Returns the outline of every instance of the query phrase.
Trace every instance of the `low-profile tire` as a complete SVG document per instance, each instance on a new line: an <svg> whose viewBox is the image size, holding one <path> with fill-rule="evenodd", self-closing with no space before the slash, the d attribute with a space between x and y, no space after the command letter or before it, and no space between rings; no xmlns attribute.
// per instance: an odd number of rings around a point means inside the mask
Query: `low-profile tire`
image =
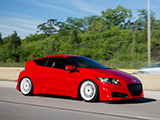
<svg viewBox="0 0 160 120"><path fill-rule="evenodd" d="M87 102L97 101L96 100L98 99L98 95L99 91L98 93L98 88L97 84L93 81L89 80L87 80L83 82L80 87L80 95L83 100Z"/></svg>
<svg viewBox="0 0 160 120"><path fill-rule="evenodd" d="M26 77L22 79L20 83L20 90L23 95L29 96L33 95L33 84L30 78Z"/></svg>

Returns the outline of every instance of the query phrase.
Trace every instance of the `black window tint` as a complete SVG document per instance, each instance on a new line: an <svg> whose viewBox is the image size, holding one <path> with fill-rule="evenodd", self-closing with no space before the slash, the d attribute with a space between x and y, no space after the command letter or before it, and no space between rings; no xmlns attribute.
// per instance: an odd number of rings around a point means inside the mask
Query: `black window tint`
<svg viewBox="0 0 160 120"><path fill-rule="evenodd" d="M61 69L65 69L66 64L67 65L71 65L73 64L66 59L67 58L59 57L51 57L53 58L49 58L49 60L47 64L48 67L57 68Z"/></svg>
<svg viewBox="0 0 160 120"><path fill-rule="evenodd" d="M44 66L45 66L48 59L49 58L45 58L41 59L35 60L34 61L37 65Z"/></svg>

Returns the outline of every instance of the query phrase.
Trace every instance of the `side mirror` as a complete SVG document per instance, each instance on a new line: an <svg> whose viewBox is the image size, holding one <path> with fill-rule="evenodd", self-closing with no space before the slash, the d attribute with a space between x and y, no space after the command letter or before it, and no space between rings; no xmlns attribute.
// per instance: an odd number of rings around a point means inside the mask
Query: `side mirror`
<svg viewBox="0 0 160 120"><path fill-rule="evenodd" d="M76 69L71 65L66 65L65 68L65 70L72 71Z"/></svg>

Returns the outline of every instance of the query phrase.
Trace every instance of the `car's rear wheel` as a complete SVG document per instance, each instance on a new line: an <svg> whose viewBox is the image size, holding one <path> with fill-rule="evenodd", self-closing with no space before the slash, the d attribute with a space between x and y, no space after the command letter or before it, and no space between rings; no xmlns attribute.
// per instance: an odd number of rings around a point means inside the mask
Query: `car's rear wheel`
<svg viewBox="0 0 160 120"><path fill-rule="evenodd" d="M30 79L26 77L22 79L20 83L20 90L23 95L28 95L28 96L33 94L33 84L31 80L32 79Z"/></svg>
<svg viewBox="0 0 160 120"><path fill-rule="evenodd" d="M81 98L85 101L89 102L97 100L98 94L98 88L97 84L93 81L89 80L87 80L83 82L80 87L80 92Z"/></svg>

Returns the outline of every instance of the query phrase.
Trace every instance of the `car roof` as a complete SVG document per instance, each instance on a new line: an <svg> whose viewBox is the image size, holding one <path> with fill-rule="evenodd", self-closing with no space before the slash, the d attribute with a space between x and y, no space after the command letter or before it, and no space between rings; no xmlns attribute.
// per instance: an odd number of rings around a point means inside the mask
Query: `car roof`
<svg viewBox="0 0 160 120"><path fill-rule="evenodd" d="M54 55L42 57L34 59L33 60L43 59L44 58L57 57L65 57L63 58L72 57L81 57L83 56L73 55L68 55L56 54L58 55Z"/></svg>

